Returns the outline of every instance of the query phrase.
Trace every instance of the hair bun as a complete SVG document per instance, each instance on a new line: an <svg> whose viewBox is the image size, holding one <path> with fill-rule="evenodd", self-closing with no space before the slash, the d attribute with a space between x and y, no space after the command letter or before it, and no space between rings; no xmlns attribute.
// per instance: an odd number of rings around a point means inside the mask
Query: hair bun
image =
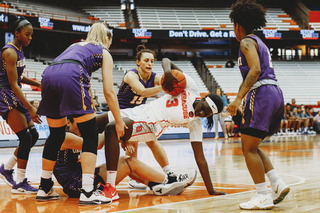
<svg viewBox="0 0 320 213"><path fill-rule="evenodd" d="M138 45L136 49L137 52L140 52L141 50L148 49L143 45Z"/></svg>

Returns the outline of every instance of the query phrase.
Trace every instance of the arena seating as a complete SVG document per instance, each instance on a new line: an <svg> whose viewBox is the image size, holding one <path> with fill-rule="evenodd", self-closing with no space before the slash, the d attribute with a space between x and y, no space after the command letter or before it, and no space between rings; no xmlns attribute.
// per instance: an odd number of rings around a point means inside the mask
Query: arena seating
<svg viewBox="0 0 320 213"><path fill-rule="evenodd" d="M120 26L122 25L121 24L125 23L125 20L123 12L120 9L120 5L118 6L103 6L87 7L83 8L83 12L84 11L92 16L93 16L100 19L102 21L106 21L108 25L113 27L120 28L124 28Z"/></svg>
<svg viewBox="0 0 320 213"><path fill-rule="evenodd" d="M6 0L1 2L4 4L10 4L12 8L8 8L10 13L14 13L20 15L28 15L46 18L76 22L87 23L89 24L92 23L92 20L88 19L88 15L78 10L67 9L66 7L61 6L61 7L53 5L50 5L39 2L32 2L16 0ZM5 8L0 8L1 10L5 10ZM6 11L0 11L1 12L8 12Z"/></svg>
<svg viewBox="0 0 320 213"><path fill-rule="evenodd" d="M297 104L304 104L317 105L320 98L320 83L319 85L320 74L319 70L320 62L318 61L274 61L273 63L276 75L279 81L280 86L283 91L285 101L290 103L292 98L296 98ZM233 68L224 68L226 61L213 61L207 60L205 62L214 77L225 93L229 93L233 94L237 93L242 80L238 65ZM230 96L231 101L236 97ZM217 64L221 68L217 68Z"/></svg>
<svg viewBox="0 0 320 213"><path fill-rule="evenodd" d="M143 7L137 6L138 19L140 23L141 28L154 29L201 29L212 28L222 30L233 30L233 26L230 20L229 16L230 12L230 8L204 8L170 7ZM267 29L288 30L291 28L299 28L283 10L278 8L267 8L266 18L267 20Z"/></svg>

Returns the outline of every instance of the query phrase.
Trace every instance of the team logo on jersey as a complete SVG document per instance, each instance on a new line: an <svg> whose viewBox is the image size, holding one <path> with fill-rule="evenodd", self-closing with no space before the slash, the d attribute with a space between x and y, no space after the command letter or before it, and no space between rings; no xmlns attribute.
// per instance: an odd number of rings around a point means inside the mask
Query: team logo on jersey
<svg viewBox="0 0 320 213"><path fill-rule="evenodd" d="M191 110L189 113L189 117L194 117L194 114Z"/></svg>
<svg viewBox="0 0 320 213"><path fill-rule="evenodd" d="M141 132L142 130L142 126L138 126L136 129L136 132Z"/></svg>
<svg viewBox="0 0 320 213"><path fill-rule="evenodd" d="M187 99L187 95L185 91L184 90L181 94L182 105L183 117L185 119L189 119L188 112Z"/></svg>

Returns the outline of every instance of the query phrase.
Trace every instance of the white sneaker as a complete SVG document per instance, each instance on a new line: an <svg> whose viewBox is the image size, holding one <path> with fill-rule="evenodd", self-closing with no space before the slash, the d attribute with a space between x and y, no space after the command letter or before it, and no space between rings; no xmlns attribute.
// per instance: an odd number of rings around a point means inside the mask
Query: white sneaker
<svg viewBox="0 0 320 213"><path fill-rule="evenodd" d="M190 186L195 182L197 175L197 170L192 170L194 171L184 174L179 174L177 177L177 181L180 182L184 183L184 188L186 188Z"/></svg>
<svg viewBox="0 0 320 213"><path fill-rule="evenodd" d="M47 193L43 190L42 189L40 186L39 189L37 193L36 200L41 201L54 200L59 199L59 194L55 192L55 191L52 187L48 193Z"/></svg>
<svg viewBox="0 0 320 213"><path fill-rule="evenodd" d="M87 192L83 189L81 189L80 199L79 201L79 205L94 205L105 204L109 204L113 201L109 198L105 197L102 193L102 191L97 189L95 190L93 189L92 191L88 192Z"/></svg>
<svg viewBox="0 0 320 213"><path fill-rule="evenodd" d="M184 187L185 184L182 182L172 182L174 183L166 184L159 184L155 186L152 187L152 191L153 191L155 195L175 195L179 194L183 191Z"/></svg>
<svg viewBox="0 0 320 213"><path fill-rule="evenodd" d="M290 191L290 187L285 183L281 180L277 183L277 185L273 187L272 185L271 189L272 193L271 194L273 201L274 204L277 204L281 202L286 196L289 192Z"/></svg>
<svg viewBox="0 0 320 213"><path fill-rule="evenodd" d="M148 189L148 185L147 187L146 185L135 180L131 178L130 179L128 185L129 188L133 189L137 189L144 190Z"/></svg>
<svg viewBox="0 0 320 213"><path fill-rule="evenodd" d="M243 203L239 204L239 208L241 209L250 210L269 210L273 208L274 206L272 198L270 194L265 195L256 193L254 197L252 197L250 201Z"/></svg>

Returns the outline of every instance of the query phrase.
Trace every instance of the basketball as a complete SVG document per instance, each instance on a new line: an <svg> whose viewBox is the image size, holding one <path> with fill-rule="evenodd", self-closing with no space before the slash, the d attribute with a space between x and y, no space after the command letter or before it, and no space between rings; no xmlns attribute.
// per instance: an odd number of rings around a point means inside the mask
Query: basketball
<svg viewBox="0 0 320 213"><path fill-rule="evenodd" d="M162 89L168 94L173 95L171 96L176 96L180 94L185 88L186 86L186 82L185 75L181 72L179 70L173 69L172 68L171 72L175 78L176 78L178 82L173 82L174 89L173 90L169 92L167 89L162 86ZM161 79L161 85L163 85L164 75L163 75Z"/></svg>

